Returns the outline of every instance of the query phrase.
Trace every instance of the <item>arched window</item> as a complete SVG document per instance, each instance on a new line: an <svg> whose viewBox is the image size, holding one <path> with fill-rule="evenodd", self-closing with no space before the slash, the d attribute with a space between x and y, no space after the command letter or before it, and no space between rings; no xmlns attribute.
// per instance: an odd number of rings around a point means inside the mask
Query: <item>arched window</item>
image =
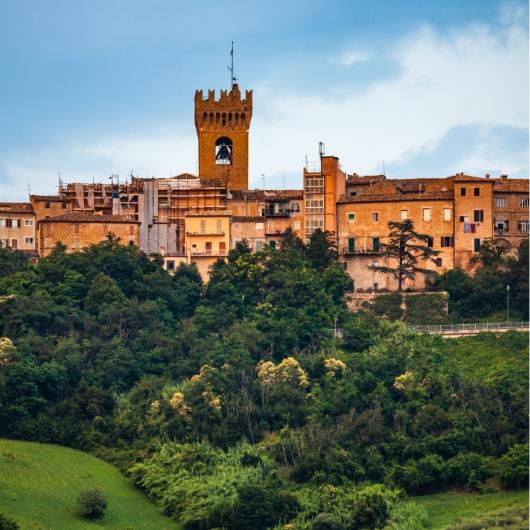
<svg viewBox="0 0 530 530"><path fill-rule="evenodd" d="M215 146L215 158L216 164L223 165L228 165L232 163L232 141L227 137L221 137L216 140Z"/></svg>

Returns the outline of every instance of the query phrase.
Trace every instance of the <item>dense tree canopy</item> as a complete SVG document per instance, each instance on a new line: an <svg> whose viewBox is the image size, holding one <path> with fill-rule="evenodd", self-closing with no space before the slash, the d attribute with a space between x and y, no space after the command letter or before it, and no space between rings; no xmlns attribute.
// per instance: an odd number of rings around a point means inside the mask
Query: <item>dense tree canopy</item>
<svg viewBox="0 0 530 530"><path fill-rule="evenodd" d="M526 335L516 334L450 342L413 334L401 323L348 312L343 300L352 283L338 262L328 234L316 234L307 247L290 232L279 247L252 254L246 242L238 243L225 262L217 261L205 286L194 266L181 265L172 276L133 246L121 246L113 239L71 255L60 246L34 267L20 261L18 254L1 255L6 273L0 278L0 415L0 436L59 443L93 451L120 465L167 512L187 529L228 528L270 528L288 523L301 530L316 528L379 528L399 517L399 491L422 493L453 487L477 490L493 478L518 488L525 480L521 446L527 442L527 400ZM522 254L506 262L504 273L518 279L525 260ZM476 281L454 270L462 286L462 296L473 296ZM343 330L342 337L335 337L335 325Z"/></svg>

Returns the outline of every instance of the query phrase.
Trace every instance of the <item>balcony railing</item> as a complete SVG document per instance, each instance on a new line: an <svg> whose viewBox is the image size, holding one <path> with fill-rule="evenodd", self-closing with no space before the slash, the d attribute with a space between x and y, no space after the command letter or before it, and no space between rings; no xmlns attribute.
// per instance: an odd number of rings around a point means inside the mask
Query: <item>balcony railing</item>
<svg viewBox="0 0 530 530"><path fill-rule="evenodd" d="M226 249L221 249L217 250L211 249L205 249L207 250L200 251L196 251L192 250L190 254L192 255L190 256L223 256L227 255L227 253Z"/></svg>
<svg viewBox="0 0 530 530"><path fill-rule="evenodd" d="M509 229L507 228L495 228L495 235L505 235L509 234Z"/></svg>
<svg viewBox="0 0 530 530"><path fill-rule="evenodd" d="M529 230L527 229L520 229L517 231L518 235L524 236L528 236L529 234Z"/></svg>
<svg viewBox="0 0 530 530"><path fill-rule="evenodd" d="M210 231L206 232L186 232L186 236L224 236L226 232L222 231Z"/></svg>
<svg viewBox="0 0 530 530"><path fill-rule="evenodd" d="M354 249L354 250L345 248L347 249L344 249L344 255L363 255L378 254L382 253L382 249L381 248L375 249Z"/></svg>
<svg viewBox="0 0 530 530"><path fill-rule="evenodd" d="M262 216L267 217L289 217L292 210L288 209L283 209L275 211L276 210L270 210L262 209Z"/></svg>

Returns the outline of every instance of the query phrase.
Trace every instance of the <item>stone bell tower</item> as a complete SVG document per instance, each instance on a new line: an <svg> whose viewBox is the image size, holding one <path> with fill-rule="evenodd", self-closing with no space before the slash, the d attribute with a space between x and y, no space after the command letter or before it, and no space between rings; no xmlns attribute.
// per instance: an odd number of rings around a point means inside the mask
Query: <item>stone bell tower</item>
<svg viewBox="0 0 530 530"><path fill-rule="evenodd" d="M198 148L199 176L204 179L217 179L225 182L228 189L233 190L243 190L248 189L248 137L249 127L252 115L252 91L246 91L244 100L241 97L241 93L237 83L233 83L230 91L221 90L219 99L216 99L214 90L208 90L207 98L204 98L202 89L195 92L195 122L198 138Z"/></svg>

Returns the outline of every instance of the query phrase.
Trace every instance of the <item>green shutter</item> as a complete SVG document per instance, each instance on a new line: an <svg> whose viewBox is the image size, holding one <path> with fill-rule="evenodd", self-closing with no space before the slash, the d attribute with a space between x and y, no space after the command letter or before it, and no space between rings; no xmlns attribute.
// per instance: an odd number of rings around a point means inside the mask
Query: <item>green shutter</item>
<svg viewBox="0 0 530 530"><path fill-rule="evenodd" d="M355 238L348 238L348 251L349 253L353 253L355 250Z"/></svg>

